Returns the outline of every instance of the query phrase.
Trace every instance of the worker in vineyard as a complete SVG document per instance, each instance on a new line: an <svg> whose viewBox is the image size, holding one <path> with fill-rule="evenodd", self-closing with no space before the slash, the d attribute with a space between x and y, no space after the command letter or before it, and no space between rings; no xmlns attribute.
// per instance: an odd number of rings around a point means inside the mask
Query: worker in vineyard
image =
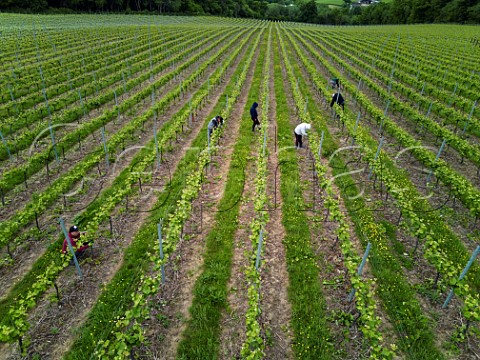
<svg viewBox="0 0 480 360"><path fill-rule="evenodd" d="M330 79L330 82L332 89L337 88L341 87L340 86L339 83L339 79L337 78L334 78Z"/></svg>
<svg viewBox="0 0 480 360"><path fill-rule="evenodd" d="M296 149L299 149L303 147L302 138L303 136L307 136L307 130L311 130L311 125L307 123L302 123L298 125L297 125L294 131L295 139L295 145Z"/></svg>
<svg viewBox="0 0 480 360"><path fill-rule="evenodd" d="M77 258L82 257L84 256L85 252L85 250L90 247L89 246L88 242L86 242L80 243L80 239L82 234L86 234L80 232L77 226L73 225L69 230L68 237L69 235L70 242L72 246L75 251L75 255ZM66 254L69 251L67 239L64 239L62 250L62 253Z"/></svg>
<svg viewBox="0 0 480 360"><path fill-rule="evenodd" d="M253 122L252 128L252 132L254 131L256 126L258 126L259 131L261 129L259 120L258 119L258 115L257 111L258 103L256 102L255 101L250 109L250 112L251 118Z"/></svg>
<svg viewBox="0 0 480 360"><path fill-rule="evenodd" d="M344 103L345 101L343 97L339 92L336 92L332 94L332 99L330 103L330 107L333 107L335 103L336 103L342 107L342 110L344 110Z"/></svg>
<svg viewBox="0 0 480 360"><path fill-rule="evenodd" d="M214 129L215 129L222 126L223 124L223 118L220 116L218 115L212 119L211 120L208 125L208 132L209 136L211 136Z"/></svg>

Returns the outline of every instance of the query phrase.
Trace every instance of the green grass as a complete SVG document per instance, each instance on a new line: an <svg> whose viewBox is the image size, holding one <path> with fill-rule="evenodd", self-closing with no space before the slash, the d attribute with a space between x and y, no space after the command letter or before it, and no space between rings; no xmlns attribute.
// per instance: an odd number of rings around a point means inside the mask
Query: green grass
<svg viewBox="0 0 480 360"><path fill-rule="evenodd" d="M381 223L385 229L385 234L389 240L392 249L404 267L409 270L412 270L414 266L413 260L407 252L407 250L405 246L402 242L397 239L396 231L396 227L389 221L384 220L379 222Z"/></svg>
<svg viewBox="0 0 480 360"><path fill-rule="evenodd" d="M316 0L316 3L320 5L329 5L340 6L344 5L344 1L342 0Z"/></svg>

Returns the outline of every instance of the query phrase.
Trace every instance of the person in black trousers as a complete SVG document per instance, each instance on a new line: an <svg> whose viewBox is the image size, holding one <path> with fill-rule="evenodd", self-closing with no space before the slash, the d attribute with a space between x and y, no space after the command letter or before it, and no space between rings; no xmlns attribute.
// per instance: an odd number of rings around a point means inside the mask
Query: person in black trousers
<svg viewBox="0 0 480 360"><path fill-rule="evenodd" d="M295 137L295 145L296 149L299 149L303 147L302 137L307 135L307 130L311 130L311 125L307 123L301 123L295 127L294 133Z"/></svg>
<svg viewBox="0 0 480 360"><path fill-rule="evenodd" d="M253 121L252 130L253 131L255 130L255 126L258 126L259 130L260 128L260 123L258 119L258 114L256 108L258 107L258 103L256 102L255 101L250 109L250 113L252 121Z"/></svg>

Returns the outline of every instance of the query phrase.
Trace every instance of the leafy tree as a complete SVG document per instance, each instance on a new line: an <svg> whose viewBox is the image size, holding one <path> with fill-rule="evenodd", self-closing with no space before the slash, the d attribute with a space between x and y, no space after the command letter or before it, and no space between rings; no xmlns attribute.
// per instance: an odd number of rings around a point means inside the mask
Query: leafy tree
<svg viewBox="0 0 480 360"><path fill-rule="evenodd" d="M292 21L297 21L300 15L300 11L297 5L292 4L288 6L287 5L288 19Z"/></svg>
<svg viewBox="0 0 480 360"><path fill-rule="evenodd" d="M412 5L412 10L408 19L408 23L414 23L429 22L433 21L433 13L431 10L431 2L427 0L428 1L422 0L413 0Z"/></svg>
<svg viewBox="0 0 480 360"><path fill-rule="evenodd" d="M203 8L193 0L182 0L179 11L182 13L189 14L203 14Z"/></svg>
<svg viewBox="0 0 480 360"><path fill-rule="evenodd" d="M105 0L95 0L95 2L96 8L103 12L104 10L104 8L107 3L107 1Z"/></svg>
<svg viewBox="0 0 480 360"><path fill-rule="evenodd" d="M299 21L306 22L314 23L318 21L318 16L317 5L315 1L316 0L311 0L305 3L304 3L299 6L300 12Z"/></svg>
<svg viewBox="0 0 480 360"><path fill-rule="evenodd" d="M395 23L406 24L411 12L412 5L410 0L402 1L398 0L394 0L390 5L390 11Z"/></svg>
<svg viewBox="0 0 480 360"><path fill-rule="evenodd" d="M470 22L480 24L480 2L475 5L470 7L468 10L468 19Z"/></svg>
<svg viewBox="0 0 480 360"><path fill-rule="evenodd" d="M103 11L120 12L155 11L159 13L209 14L230 17L245 17L264 18L330 24L371 24L443 22L480 23L480 0L394 0L390 4L382 3L365 7L357 7L351 8L351 3L355 0L343 0L344 6L340 9L317 4L315 0L0 0L0 11L17 11L42 12L52 9L69 9L75 11Z"/></svg>
<svg viewBox="0 0 480 360"><path fill-rule="evenodd" d="M272 4L268 4L266 13L265 14L266 18L271 19L282 19L282 15L281 10L284 6L276 3L270 3Z"/></svg>
<svg viewBox="0 0 480 360"><path fill-rule="evenodd" d="M453 22L459 22L463 23L469 21L469 8L476 6L475 1L467 0L453 0L444 6L441 11L441 17L442 21Z"/></svg>

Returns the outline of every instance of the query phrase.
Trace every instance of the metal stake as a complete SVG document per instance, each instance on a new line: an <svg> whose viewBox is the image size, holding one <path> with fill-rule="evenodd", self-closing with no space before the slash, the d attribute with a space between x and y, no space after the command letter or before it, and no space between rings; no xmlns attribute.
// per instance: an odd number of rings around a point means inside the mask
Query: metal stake
<svg viewBox="0 0 480 360"><path fill-rule="evenodd" d="M367 248L365 252L360 265L357 271L357 275L361 275L366 262L368 256L371 249L371 243L369 242L367 246ZM348 300L350 303L353 299L353 297L355 293L355 289L353 287L349 295Z"/></svg>
<svg viewBox="0 0 480 360"><path fill-rule="evenodd" d="M157 224L158 237L159 241L159 253L161 261L161 280L163 286L165 283L165 273L163 261L164 260L163 245L162 229L163 219L162 219L159 224Z"/></svg>
<svg viewBox="0 0 480 360"><path fill-rule="evenodd" d="M475 260L476 258L480 252L480 245L479 245L472 254L466 266L462 272L458 280L460 281L463 280L463 279ZM454 294L454 289L452 288L447 298L442 306L442 309L445 309L448 305Z"/></svg>
<svg viewBox="0 0 480 360"><path fill-rule="evenodd" d="M62 229L62 230L67 241L68 246L71 253L73 257L74 263L76 267L78 274L81 280L83 277L77 258L75 254L75 251L72 246L70 237L66 229L64 221L61 217L59 221Z"/></svg>

